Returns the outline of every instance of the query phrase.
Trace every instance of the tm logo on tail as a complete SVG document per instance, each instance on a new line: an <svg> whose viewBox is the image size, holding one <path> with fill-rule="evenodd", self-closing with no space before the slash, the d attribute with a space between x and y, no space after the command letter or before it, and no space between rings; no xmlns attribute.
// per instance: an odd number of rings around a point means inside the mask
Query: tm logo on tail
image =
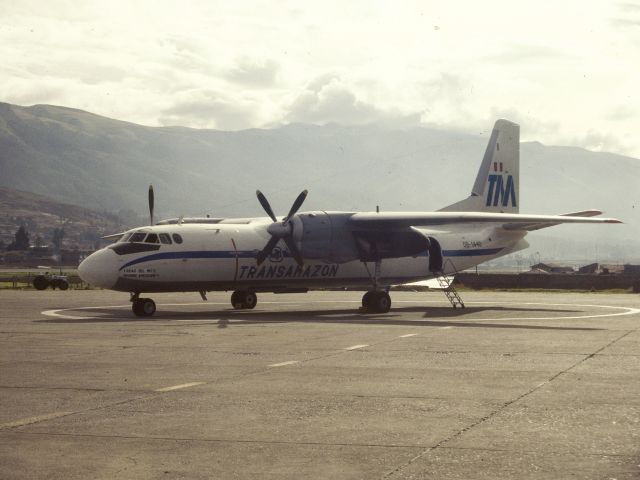
<svg viewBox="0 0 640 480"><path fill-rule="evenodd" d="M515 183L512 175L507 175L506 182L502 173L498 174L492 174L488 175L489 186L486 201L486 206L518 207L517 206ZM498 171L502 172L503 168L502 161L498 164L494 163L494 171Z"/></svg>

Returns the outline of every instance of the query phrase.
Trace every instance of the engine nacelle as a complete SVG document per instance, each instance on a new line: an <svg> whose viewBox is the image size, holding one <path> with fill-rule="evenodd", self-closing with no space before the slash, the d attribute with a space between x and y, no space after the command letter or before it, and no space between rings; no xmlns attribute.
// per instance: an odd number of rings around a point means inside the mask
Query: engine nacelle
<svg viewBox="0 0 640 480"><path fill-rule="evenodd" d="M419 255L427 251L428 243L424 236L414 231L375 231L369 230L357 231L349 221L351 213L317 211L300 214L296 216L294 227L294 238L300 248L303 258L308 259L321 260L331 263L342 263L355 260L370 261Z"/></svg>
<svg viewBox="0 0 640 480"><path fill-rule="evenodd" d="M358 255L353 236L347 223L351 213L329 213L322 211L315 211L297 215L295 220L299 220L294 226L294 237L300 247L303 258L308 259L321 260L331 263L342 263L358 259Z"/></svg>

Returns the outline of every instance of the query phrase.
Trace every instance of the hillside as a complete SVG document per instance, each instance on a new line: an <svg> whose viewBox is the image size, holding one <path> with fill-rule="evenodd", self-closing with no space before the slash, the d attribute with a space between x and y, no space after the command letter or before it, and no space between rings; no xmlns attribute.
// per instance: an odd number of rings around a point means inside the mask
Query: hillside
<svg viewBox="0 0 640 480"><path fill-rule="evenodd" d="M102 213L78 206L58 202L48 197L33 194L26 192L0 187L0 240L5 246L13 241L16 230L20 225L24 225L29 233L33 244L37 236L41 237L45 245L50 244L54 230L62 228L65 233L62 245L66 248L93 249L100 236L121 231L124 227L122 221L114 214Z"/></svg>
<svg viewBox="0 0 640 480"><path fill-rule="evenodd" d="M157 218L181 215L247 216L264 214L254 196L257 188L265 192L278 214L286 212L296 195L305 187L311 191L303 210L374 210L377 204L384 210L434 210L468 195L484 151L491 125L481 134L473 135L422 128L392 130L371 126L360 127L293 125L267 130L256 129L233 132L189 129L180 127L147 127L102 117L75 109L42 105L27 108L0 103L0 185L45 195L57 200L101 211L146 215L146 190L149 183L155 184ZM560 213L596 207L625 221L626 225L611 227L561 227L531 235L534 249L546 237L557 252L588 254L595 251L631 257L640 251L640 229L637 218L640 161L620 155L590 152L579 148L545 146L536 142L521 144L521 212Z"/></svg>

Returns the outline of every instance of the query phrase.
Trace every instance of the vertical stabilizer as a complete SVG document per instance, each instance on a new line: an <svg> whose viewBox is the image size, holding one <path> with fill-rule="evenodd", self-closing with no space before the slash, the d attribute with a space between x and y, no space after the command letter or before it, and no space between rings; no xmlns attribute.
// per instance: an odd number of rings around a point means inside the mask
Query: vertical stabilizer
<svg viewBox="0 0 640 480"><path fill-rule="evenodd" d="M518 213L519 209L519 125L506 120L502 119L496 121L470 196L463 200L441 209L441 211L465 211Z"/></svg>

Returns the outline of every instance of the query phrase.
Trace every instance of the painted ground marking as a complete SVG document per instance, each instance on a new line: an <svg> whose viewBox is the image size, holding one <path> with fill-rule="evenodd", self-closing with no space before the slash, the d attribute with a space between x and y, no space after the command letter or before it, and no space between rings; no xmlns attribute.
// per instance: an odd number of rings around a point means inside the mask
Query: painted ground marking
<svg viewBox="0 0 640 480"><path fill-rule="evenodd" d="M177 385L166 387L154 390L156 392L167 392L182 389L200 385L202 385L206 382L190 382L192 383L188 383Z"/></svg>
<svg viewBox="0 0 640 480"><path fill-rule="evenodd" d="M355 345L345 348L345 350L349 351L364 348L369 346L371 345L365 344L358 344L360 345Z"/></svg>
<svg viewBox="0 0 640 480"><path fill-rule="evenodd" d="M279 363L268 365L268 367L278 367L296 364L301 362L295 360L293 361L287 361Z"/></svg>

